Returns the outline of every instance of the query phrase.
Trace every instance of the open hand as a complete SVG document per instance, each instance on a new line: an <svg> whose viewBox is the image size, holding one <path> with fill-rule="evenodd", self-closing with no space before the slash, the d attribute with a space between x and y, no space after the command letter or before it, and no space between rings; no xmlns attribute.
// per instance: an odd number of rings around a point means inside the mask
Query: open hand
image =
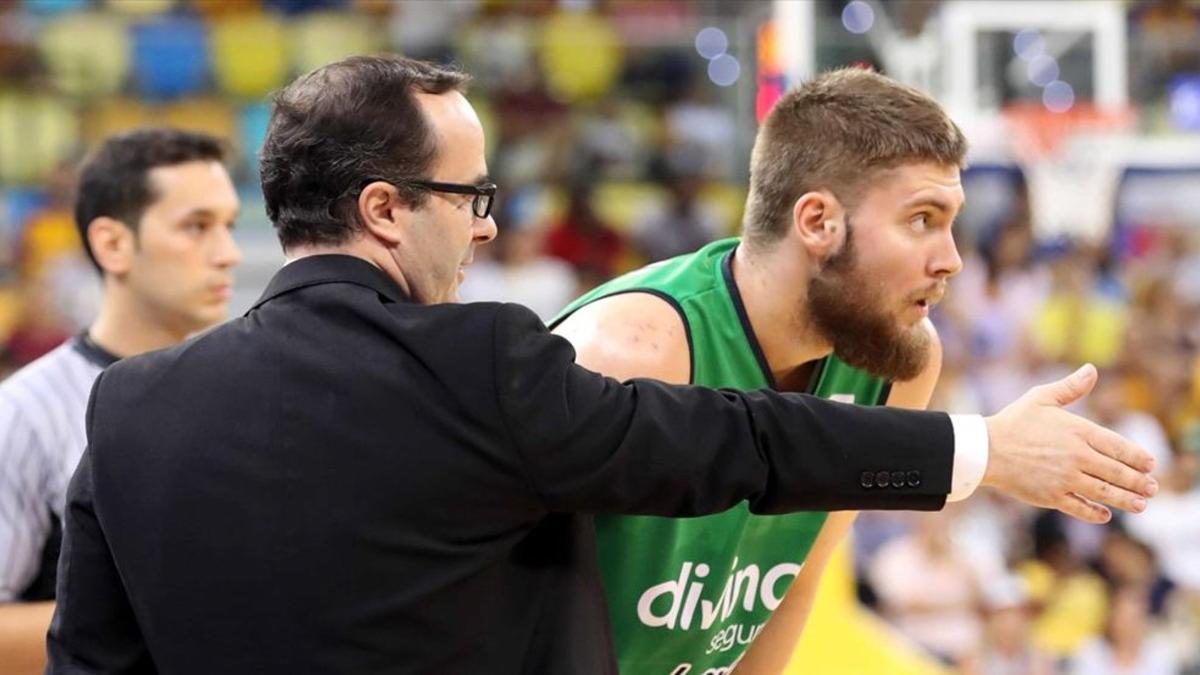
<svg viewBox="0 0 1200 675"><path fill-rule="evenodd" d="M1145 510L1146 500L1157 492L1157 483L1149 474L1155 461L1147 451L1114 432L1062 409L1092 391L1098 377L1095 367L1087 364L1065 379L1035 387L995 415L985 419L989 437L989 460L983 483L1028 504L1058 510L1087 522L1106 523L1112 515L1106 505L1136 513Z"/></svg>

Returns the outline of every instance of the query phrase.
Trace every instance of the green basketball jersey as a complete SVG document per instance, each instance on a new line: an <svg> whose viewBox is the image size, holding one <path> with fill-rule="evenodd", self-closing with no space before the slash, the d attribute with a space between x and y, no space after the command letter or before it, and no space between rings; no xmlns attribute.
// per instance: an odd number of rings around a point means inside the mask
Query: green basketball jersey
<svg viewBox="0 0 1200 675"><path fill-rule="evenodd" d="M685 519L633 516L600 516L596 521L599 554L621 672L636 675L719 675L729 671L779 603L799 571L826 518L827 513L802 513L782 516L753 516L744 504L717 515ZM607 283L576 300L551 323L552 328L582 306L601 298L625 292L649 292L670 302L683 317L691 353L691 383L748 390L776 386L750 326L732 275L731 261L738 239L726 239L706 246L696 252L643 268ZM889 384L830 357L816 364L808 393L849 402L874 405L886 401Z"/></svg>

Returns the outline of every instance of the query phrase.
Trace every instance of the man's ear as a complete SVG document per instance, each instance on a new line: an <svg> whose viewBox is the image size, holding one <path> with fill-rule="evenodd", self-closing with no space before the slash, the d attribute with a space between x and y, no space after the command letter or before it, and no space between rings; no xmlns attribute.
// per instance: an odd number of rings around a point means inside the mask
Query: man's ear
<svg viewBox="0 0 1200 675"><path fill-rule="evenodd" d="M369 233L387 245L398 245L403 239L405 230L411 221L412 207L401 200L395 187L385 182L379 181L368 184L360 193L357 204L358 217Z"/></svg>
<svg viewBox="0 0 1200 675"><path fill-rule="evenodd" d="M844 236L845 224L845 210L837 198L828 190L818 190L805 193L793 204L791 232L816 259L822 260L837 251Z"/></svg>
<svg viewBox="0 0 1200 675"><path fill-rule="evenodd" d="M102 270L107 274L121 276L128 273L132 267L136 251L136 233L122 221L102 215L92 220L87 227L86 234L88 245Z"/></svg>

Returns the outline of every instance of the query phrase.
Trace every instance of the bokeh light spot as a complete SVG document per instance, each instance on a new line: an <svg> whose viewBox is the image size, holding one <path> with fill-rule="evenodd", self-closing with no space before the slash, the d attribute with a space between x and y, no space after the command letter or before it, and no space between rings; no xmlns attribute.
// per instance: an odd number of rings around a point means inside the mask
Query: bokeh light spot
<svg viewBox="0 0 1200 675"><path fill-rule="evenodd" d="M740 65L736 58L728 54L723 54L709 61L708 70L708 75L711 81L720 86L729 86L735 83L738 79L740 75Z"/></svg>
<svg viewBox="0 0 1200 675"><path fill-rule="evenodd" d="M862 0L853 0L845 5L842 14L842 22L847 31L857 34L867 33L872 27L875 19L874 10L870 5Z"/></svg>
<svg viewBox="0 0 1200 675"><path fill-rule="evenodd" d="M695 47L698 53L705 58L711 60L725 53L728 48L728 39L724 31L716 27L706 27L698 32L695 39Z"/></svg>

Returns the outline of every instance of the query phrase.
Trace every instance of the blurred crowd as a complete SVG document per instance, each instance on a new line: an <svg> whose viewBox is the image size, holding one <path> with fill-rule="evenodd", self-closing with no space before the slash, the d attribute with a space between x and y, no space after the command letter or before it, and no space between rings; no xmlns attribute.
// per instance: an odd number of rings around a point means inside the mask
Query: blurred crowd
<svg viewBox="0 0 1200 675"><path fill-rule="evenodd" d="M692 44L702 19L728 24L744 7L770 8L767 3L620 2L588 12L589 2L458 0L443 2L368 0L31 0L0 4L0 343L0 374L21 366L87 323L98 294L81 254L70 211L73 168L87 148L114 132L145 124L164 124L203 131L230 140L233 175L244 205L238 231L247 254L239 279L253 279L255 267L278 265L277 247L252 245L274 239L259 196L256 153L265 134L271 93L299 73L348 54L394 49L415 57L459 63L474 76L470 97L487 130L490 171L502 188L497 217L506 232L501 244L484 249L463 292L469 299L498 294L523 301L547 318L581 290L649 260L669 257L733 232L740 214L753 112L740 113L736 103L747 82L719 87L706 74L707 61Z"/></svg>
<svg viewBox="0 0 1200 675"><path fill-rule="evenodd" d="M234 172L246 205L239 237L271 237L257 193L255 152L265 131L269 93L296 73L351 52L398 48L411 56L461 62L476 78L471 97L488 130L490 169L501 188L498 241L481 249L462 289L464 300L499 299L524 303L547 319L579 293L643 262L666 259L738 230L753 117L753 46L728 46L742 61L742 79L725 88L712 81L692 42L701 19L734 30L740 16L768 17L769 3L470 1L440 3L332 0L263 0L259 2L136 0L0 3L0 377L46 352L90 321L98 291L94 274L81 253L71 214L72 166L87 145L115 130L150 122L197 128L224 136L238 151ZM1162 491L1144 514L1090 527L989 494L938 514L863 514L855 530L860 598L931 653L969 673L1200 673L1200 228L1194 223L1120 221L1104 242L1038 237L1024 181L1015 176L1002 213L959 237L966 268L934 315L945 349L945 366L932 408L989 414L1030 387L1089 361L1101 369L1100 386L1078 409L1154 452ZM1135 33L1134 95L1149 106L1178 73L1200 73L1200 11L1193 2L1129 3ZM822 17L836 17L843 2L820 2ZM852 46L825 54L826 61L856 55Z"/></svg>

